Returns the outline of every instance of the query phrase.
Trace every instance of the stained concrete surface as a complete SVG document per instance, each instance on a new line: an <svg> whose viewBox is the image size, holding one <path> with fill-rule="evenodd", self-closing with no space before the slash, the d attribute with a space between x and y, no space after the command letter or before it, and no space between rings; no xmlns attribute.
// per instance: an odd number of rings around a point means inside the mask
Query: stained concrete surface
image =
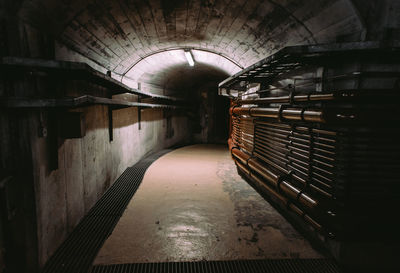
<svg viewBox="0 0 400 273"><path fill-rule="evenodd" d="M36 196L36 208L38 235L39 265L44 265L48 258L52 255L82 218L123 171L137 162L147 154L178 143L184 142L188 131L186 127L187 121L185 117L176 114L172 116L171 125L174 132L172 137L167 137L167 126L162 109L141 109L141 126L139 130L137 108L126 108L113 111L113 141L109 141L108 110L106 106L96 105L75 110L83 113L85 120L86 134L83 138L63 139L58 144L58 150L55 154L58 158L58 169L50 170L50 162L55 159L50 157L49 146L50 137L42 138L33 133L33 159L34 181ZM36 123L31 128L40 128L39 115L34 115Z"/></svg>
<svg viewBox="0 0 400 273"><path fill-rule="evenodd" d="M147 262L185 261L279 258L320 258L321 256L281 215L238 175L234 164L226 147L215 145L194 145L178 149L162 157L150 166L140 187L128 206L115 229L98 254L94 264L113 264Z"/></svg>

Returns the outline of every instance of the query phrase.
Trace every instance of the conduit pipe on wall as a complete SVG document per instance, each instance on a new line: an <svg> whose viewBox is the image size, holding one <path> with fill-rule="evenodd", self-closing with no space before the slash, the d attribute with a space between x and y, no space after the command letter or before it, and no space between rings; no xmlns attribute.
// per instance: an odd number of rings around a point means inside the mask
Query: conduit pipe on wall
<svg viewBox="0 0 400 273"><path fill-rule="evenodd" d="M258 104L277 103L301 102L316 101L327 101L335 99L335 95L333 94L308 95L293 95L293 92L291 95L287 96L270 97L254 99L248 99L240 100L237 102L239 105L248 104Z"/></svg>
<svg viewBox="0 0 400 273"><path fill-rule="evenodd" d="M228 142L231 152L236 164L241 171L260 187L272 195L277 199L285 206L302 217L317 230L322 230L322 226L313 219L291 201L288 199L296 200L312 210L318 208L318 203L310 197L306 195L283 179L283 177L275 173L258 160L243 152L237 148L231 138ZM264 181L268 181L268 184Z"/></svg>
<svg viewBox="0 0 400 273"><path fill-rule="evenodd" d="M317 135L336 136L337 132L333 131L323 130L316 128L310 128L298 125L293 124L291 125L280 123L276 123L265 121L259 121L255 122L259 125L265 125L276 128L283 129L284 129L290 132L291 131L304 134L307 134L309 138L313 134Z"/></svg>
<svg viewBox="0 0 400 273"><path fill-rule="evenodd" d="M391 90L381 89L365 89L363 90L342 90L324 94L296 94L290 91L290 95L284 96L272 96L263 98L249 99L240 99L236 101L236 105L254 104L258 105L259 104L286 103L292 104L305 102L309 102L338 101L344 101L364 99L377 100L389 100L397 97ZM259 93L264 92L262 91L258 91ZM265 92L269 90L265 90Z"/></svg>
<svg viewBox="0 0 400 273"><path fill-rule="evenodd" d="M290 60L284 55L275 54L226 80L220 84L220 91L238 90L238 97L231 102L232 138L229 142L232 155L241 174L253 185L264 192L269 201L281 205L282 211L289 211L289 218L293 210L320 233L309 233L323 243L339 261L351 265L360 253L374 260L379 251L370 251L377 242L399 240L396 218L390 209L399 204L399 138L400 132L398 128L400 113L396 104L399 99L399 63L392 60L400 53L397 48L384 49L374 52L366 50L361 54L352 46L341 53L308 54L306 62L304 56L293 56ZM359 248L356 255L348 260L343 259L356 244ZM292 217L305 231L309 231L297 217ZM369 250L364 251L365 245L370 245ZM389 246L385 251L392 252ZM303 84L306 77L308 84Z"/></svg>
<svg viewBox="0 0 400 273"><path fill-rule="evenodd" d="M263 108L255 107L240 107L234 106L230 108L230 113L241 116L242 115L246 115L252 117L274 118L278 120L282 119L302 121L325 123L324 113L322 111L312 110L307 110L303 108L288 108L278 107L280 108L274 107Z"/></svg>
<svg viewBox="0 0 400 273"><path fill-rule="evenodd" d="M314 209L318 207L318 202L302 192L301 190L293 186L288 182L284 180L284 176L279 175L270 169L264 164L255 158L249 155L238 149L232 149L232 153L234 157L247 167L256 172L264 178L273 186L280 192L284 193L287 197L293 200L296 200L310 209Z"/></svg>

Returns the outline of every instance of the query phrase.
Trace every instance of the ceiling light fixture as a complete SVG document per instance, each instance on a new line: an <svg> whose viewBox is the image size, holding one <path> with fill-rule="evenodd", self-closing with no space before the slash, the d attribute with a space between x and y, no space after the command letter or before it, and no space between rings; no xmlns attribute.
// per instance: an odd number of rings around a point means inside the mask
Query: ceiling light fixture
<svg viewBox="0 0 400 273"><path fill-rule="evenodd" d="M189 63L190 66L194 66L194 60L192 54L190 50L185 50L184 53L188 63Z"/></svg>

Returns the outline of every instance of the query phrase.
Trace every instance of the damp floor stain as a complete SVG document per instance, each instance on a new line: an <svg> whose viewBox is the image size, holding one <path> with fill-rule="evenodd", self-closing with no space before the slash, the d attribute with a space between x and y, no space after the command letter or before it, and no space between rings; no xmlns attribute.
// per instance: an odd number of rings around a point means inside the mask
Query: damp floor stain
<svg viewBox="0 0 400 273"><path fill-rule="evenodd" d="M238 175L234 164L226 147L219 145L193 145L178 149L160 158L149 167L142 183L114 230L98 254L94 264L110 264L179 261L257 259L304 258L318 258L322 257L281 215Z"/></svg>

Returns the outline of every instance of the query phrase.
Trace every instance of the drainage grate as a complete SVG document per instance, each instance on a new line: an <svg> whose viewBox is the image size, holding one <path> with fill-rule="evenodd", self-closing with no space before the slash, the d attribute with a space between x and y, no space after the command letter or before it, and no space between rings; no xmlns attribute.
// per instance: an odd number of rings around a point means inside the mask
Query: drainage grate
<svg viewBox="0 0 400 273"><path fill-rule="evenodd" d="M45 273L87 273L92 265L95 258L102 245L112 232L128 204L138 188L148 167L157 159L163 155L171 151L171 149L166 149L148 156L132 167L127 168L82 220L46 264L42 272Z"/></svg>
<svg viewBox="0 0 400 273"><path fill-rule="evenodd" d="M337 266L333 261L326 259L278 259L276 260L256 260L234 261L211 261L189 262L146 263L128 264L106 265L93 266L91 273L248 273L246 272L253 273L336 273L340 272Z"/></svg>

